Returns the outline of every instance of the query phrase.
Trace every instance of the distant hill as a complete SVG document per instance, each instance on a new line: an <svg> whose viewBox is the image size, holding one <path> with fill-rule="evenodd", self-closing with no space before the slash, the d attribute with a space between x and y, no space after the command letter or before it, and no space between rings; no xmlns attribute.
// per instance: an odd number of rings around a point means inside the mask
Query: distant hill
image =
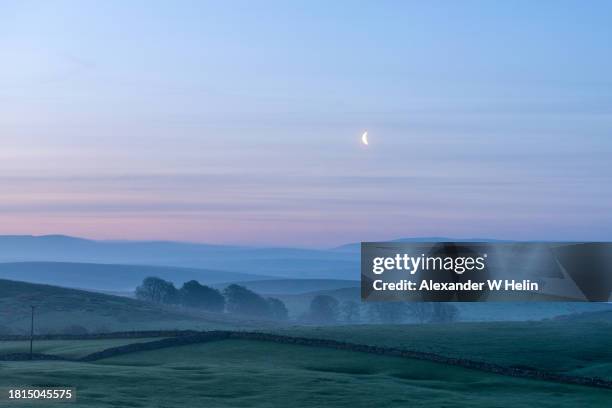
<svg viewBox="0 0 612 408"><path fill-rule="evenodd" d="M194 279L204 284L212 284L223 282L265 279L270 279L270 277L233 272L190 268L132 265L56 262L20 262L16 263L0 263L0 278L9 279L67 287L102 291L131 292L140 284L145 277L154 276L174 282L178 286L187 281Z"/></svg>
<svg viewBox="0 0 612 408"><path fill-rule="evenodd" d="M31 306L35 306L35 331L40 334L57 333L72 325L79 325L91 331L106 331L137 330L219 328L261 326L261 324L240 320L228 315L168 308L149 303L127 298L79 290L0 279L0 332L16 334L29 332Z"/></svg>
<svg viewBox="0 0 612 408"><path fill-rule="evenodd" d="M358 280L360 276L360 243L352 243L332 249L305 249L276 247L268 248L159 241L98 241L58 235L46 236L0 236L0 262L8 263L21 262L60 262L106 264L167 266L235 272L254 275L262 275L277 278ZM415 237L390 240L390 242L439 242L446 241L469 242L511 242L484 238ZM244 281L255 280L244 277ZM233 277L224 281L233 281Z"/></svg>
<svg viewBox="0 0 612 408"><path fill-rule="evenodd" d="M228 271L257 275L262 275L287 278L314 278L359 279L359 259L353 254L346 254L337 251L284 248L263 248L155 241L130 242L120 241L97 241L57 235L49 236L0 236L0 262L16 262L49 261L58 262L169 266ZM245 276L242 280L252 280Z"/></svg>
<svg viewBox="0 0 612 408"><path fill-rule="evenodd" d="M246 287L249 289L262 294L300 294L309 292L347 288L360 288L360 281L354 280L320 279L275 279L273 280L240 281L218 284L213 286L223 289L231 283L235 283Z"/></svg>
<svg viewBox="0 0 612 408"><path fill-rule="evenodd" d="M513 241L484 238L461 238L439 237L416 237L412 238L403 238L385 241L385 242L410 243L420 243L418 242L427 243L450 242L511 242ZM343 245L334 248L335 251L342 252L359 252L361 248L361 243L351 243Z"/></svg>

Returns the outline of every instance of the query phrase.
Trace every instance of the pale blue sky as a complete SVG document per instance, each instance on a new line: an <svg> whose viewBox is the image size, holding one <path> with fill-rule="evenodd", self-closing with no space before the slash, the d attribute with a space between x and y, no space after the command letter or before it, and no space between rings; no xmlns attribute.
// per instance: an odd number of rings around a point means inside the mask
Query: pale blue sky
<svg viewBox="0 0 612 408"><path fill-rule="evenodd" d="M0 234L62 233L97 238L124 239L164 239L269 245L327 246L353 241L429 235L531 239L612 239L612 12L612 2L548 1L344 1L217 1L130 1L0 1ZM359 145L359 135L367 128L372 142L368 149Z"/></svg>

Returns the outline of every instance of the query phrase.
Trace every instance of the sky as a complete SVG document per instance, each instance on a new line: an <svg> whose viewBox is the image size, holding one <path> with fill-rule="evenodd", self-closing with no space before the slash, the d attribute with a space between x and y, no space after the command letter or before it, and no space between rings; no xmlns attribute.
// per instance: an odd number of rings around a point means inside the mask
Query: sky
<svg viewBox="0 0 612 408"><path fill-rule="evenodd" d="M275 246L328 247L345 243L422 236L479 237L517 239L612 240L612 2L565 1L162 1L0 1L0 6L0 234L64 234L100 239L146 239ZM360 135L367 129L371 145L360 145Z"/></svg>

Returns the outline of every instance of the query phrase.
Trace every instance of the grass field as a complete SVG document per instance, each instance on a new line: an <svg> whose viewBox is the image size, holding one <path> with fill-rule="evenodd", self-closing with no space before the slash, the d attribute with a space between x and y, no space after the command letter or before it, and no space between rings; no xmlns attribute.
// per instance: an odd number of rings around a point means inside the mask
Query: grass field
<svg viewBox="0 0 612 408"><path fill-rule="evenodd" d="M612 322L596 321L571 321L470 323L373 326L368 325L321 327L294 327L277 331L283 334L306 337L323 338L372 345L396 347L441 354L446 356L464 358L495 363L507 366L527 366L545 370L585 376L598 376L612 380Z"/></svg>
<svg viewBox="0 0 612 408"><path fill-rule="evenodd" d="M89 354L112 347L116 347L128 344L138 343L158 340L161 338L157 337L155 338L137 338L115 339L87 340L35 340L33 349L34 353L50 354L72 359L77 359ZM23 353L29 352L29 341L0 341L0 354Z"/></svg>
<svg viewBox="0 0 612 408"><path fill-rule="evenodd" d="M550 382L507 377L435 363L330 349L242 340L226 340L218 342L133 353L89 363L50 361L0 362L0 389L10 386L69 386L77 388L78 402L65 405L69 407L241 407L310 407L314 406L337 407L508 407L612 407L612 391ZM98 327L104 331L178 329L208 330L213 329L260 331L362 344L394 347L509 366L527 367L579 376L598 376L612 380L612 320L607 312L580 315L562 320L531 322L498 322L409 325L365 325L320 327L284 326L270 322L245 320L231 315L162 307L130 299L70 289L3 280L0 286L0 325L10 329L12 334L27 334L29 327L30 304L37 304L35 326L38 333L52 332L71 324L78 324L95 331ZM108 348L158 339L131 338L95 340L36 340L33 351L75 359ZM0 354L23 353L30 349L27 341L0 341Z"/></svg>
<svg viewBox="0 0 612 408"><path fill-rule="evenodd" d="M54 362L0 362L0 388L13 385L50 386L72 386L77 388L78 403L65 403L66 407L84 406L89 407L194 407L199 406L222 407L386 407L390 406L413 407L577 407L606 407L612 400L612 391L498 376L439 364L343 351L249 341L231 340L218 342L136 353L90 363Z"/></svg>

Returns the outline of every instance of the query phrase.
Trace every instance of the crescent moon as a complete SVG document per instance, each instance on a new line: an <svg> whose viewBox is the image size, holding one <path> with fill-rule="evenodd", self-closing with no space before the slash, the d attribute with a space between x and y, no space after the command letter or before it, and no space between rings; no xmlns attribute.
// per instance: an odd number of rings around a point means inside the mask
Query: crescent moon
<svg viewBox="0 0 612 408"><path fill-rule="evenodd" d="M366 131L362 134L361 139L362 144L367 145L369 145L368 140L368 132Z"/></svg>

